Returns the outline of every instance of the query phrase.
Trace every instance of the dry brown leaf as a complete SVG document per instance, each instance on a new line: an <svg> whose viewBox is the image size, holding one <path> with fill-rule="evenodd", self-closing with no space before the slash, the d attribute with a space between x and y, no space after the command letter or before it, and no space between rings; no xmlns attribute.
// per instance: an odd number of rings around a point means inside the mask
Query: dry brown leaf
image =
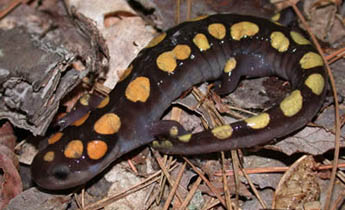
<svg viewBox="0 0 345 210"><path fill-rule="evenodd" d="M13 151L14 149L14 143L16 142L16 138L13 133L12 127L11 127L10 123L6 122L0 129L0 209L3 209L10 201L13 198L17 195L22 192L22 185L21 178L17 170L18 162L17 158Z"/></svg>
<svg viewBox="0 0 345 210"><path fill-rule="evenodd" d="M317 180L316 174L313 170L316 164L312 156L303 156L294 163L284 175L281 180L277 187L274 197L272 205L272 209L290 209L303 210L305 205L311 202L318 201L320 197L320 189L319 184Z"/></svg>
<svg viewBox="0 0 345 210"><path fill-rule="evenodd" d="M284 139L277 144L268 146L269 148L280 151L288 155L291 155L298 152L310 154L315 155L320 155L334 148L334 135L330 132L328 132L322 128L314 127L307 127L295 134L294 136ZM341 147L345 146L345 139L341 137Z"/></svg>

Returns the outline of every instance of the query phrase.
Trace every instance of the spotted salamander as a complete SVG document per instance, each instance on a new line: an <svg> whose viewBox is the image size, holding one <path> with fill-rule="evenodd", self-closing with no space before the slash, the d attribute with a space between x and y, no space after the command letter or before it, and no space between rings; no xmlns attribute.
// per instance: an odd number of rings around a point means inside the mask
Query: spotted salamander
<svg viewBox="0 0 345 210"><path fill-rule="evenodd" d="M322 58L309 41L296 31L292 31L272 21L255 17L230 14L216 14L180 24L159 35L148 44L131 63L114 90L100 103L95 111L87 113L70 126L48 138L49 145L37 154L32 164L32 177L39 186L48 189L65 189L84 184L102 171L120 156L146 144L152 143L153 147L164 153L185 155L207 153L247 147L266 143L274 138L283 137L304 126L311 121L322 105L325 96L327 81ZM164 112L177 97L192 86L205 81L219 80L213 91L221 95L229 93L234 90L242 76L251 77L260 77L275 75L290 82L292 90L282 101L266 111L250 118L197 133L189 133L177 121L160 120Z"/></svg>

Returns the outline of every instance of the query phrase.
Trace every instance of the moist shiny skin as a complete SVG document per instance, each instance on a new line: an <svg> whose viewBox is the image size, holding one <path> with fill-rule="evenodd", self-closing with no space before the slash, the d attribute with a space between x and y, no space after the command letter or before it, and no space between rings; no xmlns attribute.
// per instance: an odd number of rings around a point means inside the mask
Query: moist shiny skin
<svg viewBox="0 0 345 210"><path fill-rule="evenodd" d="M128 68L124 77L104 101L92 113L86 113L83 117L67 128L48 138L49 145L37 154L32 165L32 173L34 181L43 188L56 190L74 187L85 183L94 177L122 155L143 145L151 143L153 147L164 153L189 155L222 151L238 148L244 148L266 143L274 138L285 136L307 124L316 115L322 104L326 93L327 78L321 57L307 39L301 35L271 21L255 17L230 14L218 14L179 24L157 37L135 58ZM164 111L170 106L171 102L192 86L205 81L220 81L214 90L221 95L229 93L235 89L241 76L259 77L275 75L291 82L292 92L280 103L266 111L248 119L197 133L189 133L176 121L160 120Z"/></svg>

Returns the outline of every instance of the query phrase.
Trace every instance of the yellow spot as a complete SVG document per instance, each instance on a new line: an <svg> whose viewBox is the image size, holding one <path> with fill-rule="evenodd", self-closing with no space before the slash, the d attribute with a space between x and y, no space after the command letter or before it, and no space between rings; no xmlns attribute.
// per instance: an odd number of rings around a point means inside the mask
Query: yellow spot
<svg viewBox="0 0 345 210"><path fill-rule="evenodd" d="M272 18L271 16L271 20L275 22L279 20L280 18L280 13L276 13Z"/></svg>
<svg viewBox="0 0 345 210"><path fill-rule="evenodd" d="M271 39L271 43L272 47L276 49L280 52L286 52L289 46L289 39L281 32L276 32L278 31L274 32L273 32L270 37Z"/></svg>
<svg viewBox="0 0 345 210"><path fill-rule="evenodd" d="M186 135L179 136L178 139L183 142L189 142L191 138L192 134L184 134Z"/></svg>
<svg viewBox="0 0 345 210"><path fill-rule="evenodd" d="M48 140L48 144L54 144L56 142L60 140L63 135L63 133L62 132L58 132L56 133L49 138Z"/></svg>
<svg viewBox="0 0 345 210"><path fill-rule="evenodd" d="M304 69L308 69L320 66L323 66L323 62L322 57L318 54L314 52L309 52L305 54L300 60L301 67Z"/></svg>
<svg viewBox="0 0 345 210"><path fill-rule="evenodd" d="M265 127L269 124L270 120L270 118L269 114L265 113L260 113L262 114L245 119L245 122L246 120L248 126L254 129L260 129Z"/></svg>
<svg viewBox="0 0 345 210"><path fill-rule="evenodd" d="M247 21L243 21L235 24L231 26L231 37L235 40L240 40L241 38L245 38L248 36L254 36L259 31L259 27L255 24Z"/></svg>
<svg viewBox="0 0 345 210"><path fill-rule="evenodd" d="M79 126L83 124L88 118L90 114L90 112L89 112L83 116L79 119L75 121L74 122L72 125L77 126Z"/></svg>
<svg viewBox="0 0 345 210"><path fill-rule="evenodd" d="M120 82L124 80L129 76L133 69L133 65L132 64L125 70L124 71L121 76L120 75L119 82Z"/></svg>
<svg viewBox="0 0 345 210"><path fill-rule="evenodd" d="M105 114L97 120L95 124L94 125L94 129L97 133L105 135L109 135L117 133L121 126L121 122L119 117L116 114L112 113L108 113L106 114Z"/></svg>
<svg viewBox="0 0 345 210"><path fill-rule="evenodd" d="M143 76L139 77L138 77L132 81L130 83L127 87L125 93L127 99L133 102L137 102L138 101L142 102L146 102L150 94L150 82L148 78L146 77L141 77Z"/></svg>
<svg viewBox="0 0 345 210"><path fill-rule="evenodd" d="M198 34L197 33L193 39L193 43L201 50L199 51L204 51L209 49L210 47L207 37L203 34L199 33Z"/></svg>
<svg viewBox="0 0 345 210"><path fill-rule="evenodd" d="M110 97L107 95L101 102L101 103L96 107L100 109L106 107L104 106L108 105L109 101L110 101Z"/></svg>
<svg viewBox="0 0 345 210"><path fill-rule="evenodd" d="M188 58L190 56L191 52L191 50L189 46L187 45L178 45L172 50L174 51L172 51L176 58L180 60L184 60Z"/></svg>
<svg viewBox="0 0 345 210"><path fill-rule="evenodd" d="M300 91L298 90L294 90L291 94L284 99L280 104L280 108L284 114L285 116L289 117L293 116L301 110L303 103L303 99Z"/></svg>
<svg viewBox="0 0 345 210"><path fill-rule="evenodd" d="M213 131L211 131L214 136L219 139L223 140L228 138L232 135L233 131L232 127L229 125L225 125L217 127L213 129L211 130Z"/></svg>
<svg viewBox="0 0 345 210"><path fill-rule="evenodd" d="M224 72L227 73L231 72L232 70L236 68L236 65L237 63L235 58L231 57L232 58L228 59L226 63L224 68Z"/></svg>
<svg viewBox="0 0 345 210"><path fill-rule="evenodd" d="M88 106L89 104L90 95L87 93L83 95L79 100L80 104L82 104L84 106Z"/></svg>
<svg viewBox="0 0 345 210"><path fill-rule="evenodd" d="M224 25L223 24L215 23L208 26L208 32L214 37L218 39L222 39L224 38L226 34L226 30Z"/></svg>
<svg viewBox="0 0 345 210"><path fill-rule="evenodd" d="M272 22L275 24L279 26L282 26L282 24L278 22Z"/></svg>
<svg viewBox="0 0 345 210"><path fill-rule="evenodd" d="M203 16L199 16L188 21L193 21L191 22L196 21L202 20L208 17L208 15L201 15Z"/></svg>
<svg viewBox="0 0 345 210"><path fill-rule="evenodd" d="M311 44L309 40L304 37L304 36L297 32L293 31L292 32L291 30L290 35L294 41L295 42L300 45L304 45Z"/></svg>
<svg viewBox="0 0 345 210"><path fill-rule="evenodd" d="M90 159L97 160L103 157L106 153L108 149L108 147L106 143L104 141L100 140L93 140L87 144L87 153Z"/></svg>
<svg viewBox="0 0 345 210"><path fill-rule="evenodd" d="M153 47L157 45L162 41L163 41L167 34L165 33L166 32L162 33L152 39L146 47L149 48Z"/></svg>
<svg viewBox="0 0 345 210"><path fill-rule="evenodd" d="M67 145L64 152L65 157L70 158L80 158L82 156L83 148L83 142L82 144L81 140L71 140Z"/></svg>
<svg viewBox="0 0 345 210"><path fill-rule="evenodd" d="M55 154L53 151L49 151L44 155L43 160L47 162L52 162L54 160Z"/></svg>
<svg viewBox="0 0 345 210"><path fill-rule="evenodd" d="M191 52L191 50L189 46L187 45L178 45L171 51L167 51L160 54L156 60L156 63L159 69L166 72L170 73L174 71L175 70L177 66L176 59L180 60L184 60L188 58L190 56Z"/></svg>
<svg viewBox="0 0 345 210"><path fill-rule="evenodd" d="M153 141L152 146L156 148L171 148L173 145L170 141L166 140L164 141L159 142L157 141Z"/></svg>
<svg viewBox="0 0 345 210"><path fill-rule="evenodd" d="M172 126L169 131L170 136L174 137L178 135L178 128L176 126Z"/></svg>
<svg viewBox="0 0 345 210"><path fill-rule="evenodd" d="M157 59L156 58L156 63L159 69L166 72L170 73L174 71L177 65L175 57L175 55L172 51L168 51L159 55Z"/></svg>
<svg viewBox="0 0 345 210"><path fill-rule="evenodd" d="M158 148L160 146L159 142L155 140L155 141L152 142L152 146L155 148Z"/></svg>
<svg viewBox="0 0 345 210"><path fill-rule="evenodd" d="M305 82L305 85L309 87L312 91L314 94L319 95L321 94L324 88L325 84L325 82L323 76L320 74L313 74L309 75Z"/></svg>

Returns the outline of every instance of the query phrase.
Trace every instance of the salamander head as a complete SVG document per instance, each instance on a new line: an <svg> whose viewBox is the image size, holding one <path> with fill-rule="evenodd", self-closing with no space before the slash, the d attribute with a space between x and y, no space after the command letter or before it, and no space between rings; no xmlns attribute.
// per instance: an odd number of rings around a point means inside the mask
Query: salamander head
<svg viewBox="0 0 345 210"><path fill-rule="evenodd" d="M39 152L34 159L31 168L32 177L36 184L44 189L55 190L59 190L71 188L85 183L94 177L106 168L114 159L114 154L119 152L112 150L111 155L109 155L110 151L104 150L102 143L93 141L85 142L78 140L73 140L66 144L66 141L60 141L50 145L45 149Z"/></svg>

